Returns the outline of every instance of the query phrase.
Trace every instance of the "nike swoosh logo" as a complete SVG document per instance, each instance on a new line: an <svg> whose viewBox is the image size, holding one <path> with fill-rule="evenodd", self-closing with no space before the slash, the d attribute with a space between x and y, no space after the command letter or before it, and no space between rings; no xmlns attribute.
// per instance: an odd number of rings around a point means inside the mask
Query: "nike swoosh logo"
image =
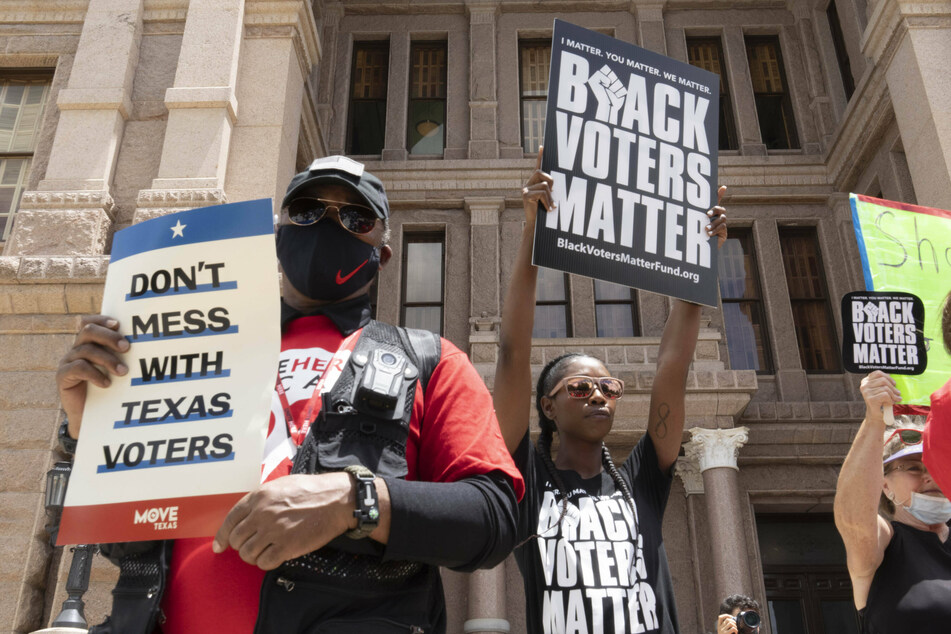
<svg viewBox="0 0 951 634"><path fill-rule="evenodd" d="M336 276L336 284L341 285L345 283L355 274L366 264L368 263L369 259L367 259L352 271L345 276L341 276L341 271L338 269Z"/></svg>

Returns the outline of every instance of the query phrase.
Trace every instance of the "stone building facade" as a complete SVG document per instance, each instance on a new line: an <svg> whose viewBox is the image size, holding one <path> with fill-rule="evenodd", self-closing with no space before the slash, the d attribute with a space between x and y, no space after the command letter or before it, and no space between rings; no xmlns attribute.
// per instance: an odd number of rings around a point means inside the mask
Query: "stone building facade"
<svg viewBox="0 0 951 634"><path fill-rule="evenodd" d="M44 474L55 459L59 411L53 373L83 314L98 312L112 233L135 222L190 207L281 195L292 174L314 157L335 153L355 154L386 182L392 205L394 262L383 271L376 297L377 315L386 321L429 325L467 351L492 387L500 307L523 223L518 191L534 167L538 104L547 87L540 73L555 16L722 74L720 182L727 185L732 240L721 255L721 310L708 310L688 382L686 443L666 513L665 532L683 632L712 631L720 598L744 591L767 603L780 632L847 632L852 614L843 556L829 517L837 472L864 411L855 378L841 370L836 351L841 334L838 299L862 285L846 192L951 209L951 4L905 0L713 0L703 3L672 0L5 0L0 7L0 391L0 631L27 632L46 626L59 610L69 558L49 548L44 530ZM609 443L620 458L643 433L654 361L668 305L664 297L594 284L590 279L544 274L538 301L541 318L533 349L536 368L567 348L597 355L628 384ZM519 574L511 559L493 571L444 575L452 632L525 632ZM114 570L100 559L94 567L86 614L97 623L107 609Z"/></svg>

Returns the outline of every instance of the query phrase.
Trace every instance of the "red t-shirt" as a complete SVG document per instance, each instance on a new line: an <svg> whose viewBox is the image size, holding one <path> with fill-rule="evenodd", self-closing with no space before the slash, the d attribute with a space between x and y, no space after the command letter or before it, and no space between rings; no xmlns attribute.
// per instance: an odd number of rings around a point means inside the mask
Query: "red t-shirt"
<svg viewBox="0 0 951 634"><path fill-rule="evenodd" d="M926 425L923 442L923 461L932 477L946 496L951 496L951 379L945 385L931 395L931 406Z"/></svg>
<svg viewBox="0 0 951 634"><path fill-rule="evenodd" d="M406 450L408 480L450 482L493 471L502 471L512 479L517 497L522 498L524 483L507 450L501 435L489 392L464 353L443 338L440 361L432 375L425 396L417 385ZM161 628L165 634L193 634L197 632L251 632L256 622L263 571L242 561L233 549L216 556L211 550L211 538L181 539L175 542L167 586L162 605L167 619ZM299 317L288 325L283 335L279 374L296 421L312 395L316 382L326 371L344 337L326 316ZM295 447L289 439L280 400L275 392L262 468L262 481L288 474Z"/></svg>

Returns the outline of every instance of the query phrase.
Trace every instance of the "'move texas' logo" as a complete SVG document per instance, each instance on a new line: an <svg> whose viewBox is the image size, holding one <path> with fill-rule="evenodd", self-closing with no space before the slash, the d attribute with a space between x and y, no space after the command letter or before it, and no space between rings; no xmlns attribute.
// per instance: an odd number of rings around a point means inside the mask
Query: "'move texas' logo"
<svg viewBox="0 0 951 634"><path fill-rule="evenodd" d="M136 510L134 513L134 524L153 524L154 530L167 530L177 528L178 514L179 506L169 506L167 507L154 507L140 511Z"/></svg>

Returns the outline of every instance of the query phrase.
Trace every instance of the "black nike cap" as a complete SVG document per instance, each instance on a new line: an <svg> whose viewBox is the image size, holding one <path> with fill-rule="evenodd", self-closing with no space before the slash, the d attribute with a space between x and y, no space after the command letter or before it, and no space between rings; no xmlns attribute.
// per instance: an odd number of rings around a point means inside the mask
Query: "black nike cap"
<svg viewBox="0 0 951 634"><path fill-rule="evenodd" d="M342 184L351 186L364 200L367 206L374 210L379 218L387 219L389 215L388 200L382 183L377 177L366 171L363 164L344 156L336 155L314 160L307 169L295 175L288 187L282 203L282 209L306 187L322 184Z"/></svg>

